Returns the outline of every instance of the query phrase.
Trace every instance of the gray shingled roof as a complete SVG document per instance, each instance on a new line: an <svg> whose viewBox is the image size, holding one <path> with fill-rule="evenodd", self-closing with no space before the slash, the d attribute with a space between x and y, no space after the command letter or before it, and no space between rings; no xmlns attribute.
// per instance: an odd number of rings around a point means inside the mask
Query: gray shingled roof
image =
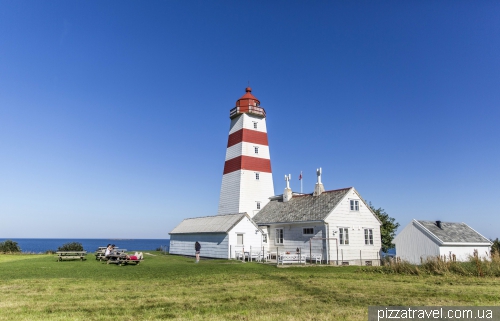
<svg viewBox="0 0 500 321"><path fill-rule="evenodd" d="M335 207L344 197L348 193L351 188L330 191L326 191L318 196L312 196L312 194L295 195L287 202L283 202L281 198L274 198L252 218L258 224L306 221L319 221L324 220Z"/></svg>
<svg viewBox="0 0 500 321"><path fill-rule="evenodd" d="M180 234L203 233L226 233L239 222L248 214L244 213L238 213L236 214L232 214L211 216L192 218L185 219L168 234Z"/></svg>
<svg viewBox="0 0 500 321"><path fill-rule="evenodd" d="M443 242L462 243L490 243L490 241L475 231L465 223L441 222L441 228L437 227L436 221L431 221L415 220L419 223L435 236Z"/></svg>

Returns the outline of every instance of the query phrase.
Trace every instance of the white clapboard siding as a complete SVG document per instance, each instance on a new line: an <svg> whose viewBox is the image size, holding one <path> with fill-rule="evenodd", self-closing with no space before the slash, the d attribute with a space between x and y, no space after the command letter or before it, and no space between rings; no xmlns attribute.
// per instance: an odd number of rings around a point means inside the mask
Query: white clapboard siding
<svg viewBox="0 0 500 321"><path fill-rule="evenodd" d="M394 240L394 243L396 247L396 253L398 257L413 264L420 264L421 260L425 260L429 257L435 257L440 255L440 253L438 241L431 238L414 225L410 223L402 230Z"/></svg>
<svg viewBox="0 0 500 321"><path fill-rule="evenodd" d="M262 239L262 233L260 229L249 218L245 217L233 228L228 233L229 237L230 251L230 258L235 258L235 252L245 250L246 252L252 250L253 253L258 253L263 246ZM243 234L243 244L238 244L237 235L239 234Z"/></svg>
<svg viewBox="0 0 500 321"><path fill-rule="evenodd" d="M349 264L364 265L366 261L372 261L373 266L378 264L379 255L381 247L380 222L362 200L354 188L352 188L331 212L325 220L328 225L329 232L329 237L339 239L339 228L347 228L349 236L349 244L338 244L338 261L349 262ZM329 259L332 263L337 261L337 240L330 239ZM365 244L365 229L372 229L373 233L373 245L369 244ZM359 211L350 211L350 199L358 201L359 207Z"/></svg>
<svg viewBox="0 0 500 321"><path fill-rule="evenodd" d="M325 227L323 223L319 222L313 224L305 222L306 223L282 224L276 224L270 225L269 231L268 244L269 251L274 252L278 251L279 253L286 252L295 253L297 248L301 250L303 254L309 254L310 250L310 245L309 240L312 238L323 238L325 234ZM311 244L312 250L311 252L315 254L322 254L324 258L326 254L326 240L312 240ZM276 228L283 228L283 244L276 244ZM303 228L314 228L314 235L303 235Z"/></svg>
<svg viewBox="0 0 500 321"><path fill-rule="evenodd" d="M201 256L211 258L220 258L224 259L233 258L236 250L243 250L248 251L257 252L262 246L262 232L252 220L245 214L241 213L222 216L221 215L187 219L177 226L170 235L170 253L173 254L191 256L195 255L194 245L197 240L201 245ZM243 234L244 245L237 245L237 234ZM196 230L205 232L191 232ZM224 222L230 222L225 225Z"/></svg>
<svg viewBox="0 0 500 321"><path fill-rule="evenodd" d="M208 234L198 233L196 234L174 234L170 236L170 254L193 256L195 255L195 242L198 241L201 246L200 256L214 258L227 258L228 254L228 242L229 238L226 233Z"/></svg>
<svg viewBox="0 0 500 321"><path fill-rule="evenodd" d="M485 238L483 244L477 243L471 244L467 242L457 242L453 244L444 242L428 230L418 221L412 220L395 238L393 241L396 247L396 255L403 260L407 261L414 264L419 264L429 258L434 258L438 256L445 256L449 258L454 255L456 260L461 261L466 261L474 254L474 250L477 250L478 254L481 258L488 258L490 247L489 243ZM469 227L463 223L443 223L444 224L457 224Z"/></svg>

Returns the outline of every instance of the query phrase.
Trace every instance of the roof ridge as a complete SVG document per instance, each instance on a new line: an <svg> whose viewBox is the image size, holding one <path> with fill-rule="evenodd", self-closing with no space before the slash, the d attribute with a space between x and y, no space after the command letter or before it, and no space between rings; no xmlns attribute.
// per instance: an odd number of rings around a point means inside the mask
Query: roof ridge
<svg viewBox="0 0 500 321"><path fill-rule="evenodd" d="M187 218L183 220L186 220L197 219L211 217L227 216L231 215L246 214L248 214L245 212L241 212L237 213L223 214L221 214L211 215L195 217Z"/></svg>

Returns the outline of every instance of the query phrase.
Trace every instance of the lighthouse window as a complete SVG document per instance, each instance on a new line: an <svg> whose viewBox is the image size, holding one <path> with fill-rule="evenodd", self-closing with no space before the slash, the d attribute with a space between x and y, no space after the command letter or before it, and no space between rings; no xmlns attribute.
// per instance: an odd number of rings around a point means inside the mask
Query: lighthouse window
<svg viewBox="0 0 500 321"><path fill-rule="evenodd" d="M260 179L260 174L259 173L255 173L255 177L257 181L258 180Z"/></svg>
<svg viewBox="0 0 500 321"><path fill-rule="evenodd" d="M255 154L258 154L258 151L259 147L254 147Z"/></svg>
<svg viewBox="0 0 500 321"><path fill-rule="evenodd" d="M261 207L261 203L260 202L256 202L256 206L258 210L259 208L259 211Z"/></svg>
<svg viewBox="0 0 500 321"><path fill-rule="evenodd" d="M257 125L258 123L257 122L253 122L253 128L256 129L257 129Z"/></svg>

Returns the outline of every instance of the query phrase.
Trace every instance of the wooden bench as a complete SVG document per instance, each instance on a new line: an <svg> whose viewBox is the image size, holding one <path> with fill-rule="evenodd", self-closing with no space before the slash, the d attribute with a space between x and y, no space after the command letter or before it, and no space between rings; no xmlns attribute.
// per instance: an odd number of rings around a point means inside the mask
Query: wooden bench
<svg viewBox="0 0 500 321"><path fill-rule="evenodd" d="M280 254L278 257L277 264L294 264L301 263L305 264L306 262L306 257L305 255L297 254Z"/></svg>
<svg viewBox="0 0 500 321"><path fill-rule="evenodd" d="M311 256L307 255L306 259L307 259L311 264L314 260L316 264L319 263L321 264L322 260L322 254L313 254L315 253L311 254Z"/></svg>
<svg viewBox="0 0 500 321"><path fill-rule="evenodd" d="M108 261L110 257L106 257L105 254L106 248L105 246L103 251L102 252L101 247L96 251L96 260L103 261ZM128 249L123 249L115 248L111 251L111 255L119 255L126 252L127 250Z"/></svg>
<svg viewBox="0 0 500 321"><path fill-rule="evenodd" d="M58 251L57 253L56 251L57 257L57 261L70 260L76 260L78 259L82 261L86 259L86 257L85 257L87 253L86 251Z"/></svg>

